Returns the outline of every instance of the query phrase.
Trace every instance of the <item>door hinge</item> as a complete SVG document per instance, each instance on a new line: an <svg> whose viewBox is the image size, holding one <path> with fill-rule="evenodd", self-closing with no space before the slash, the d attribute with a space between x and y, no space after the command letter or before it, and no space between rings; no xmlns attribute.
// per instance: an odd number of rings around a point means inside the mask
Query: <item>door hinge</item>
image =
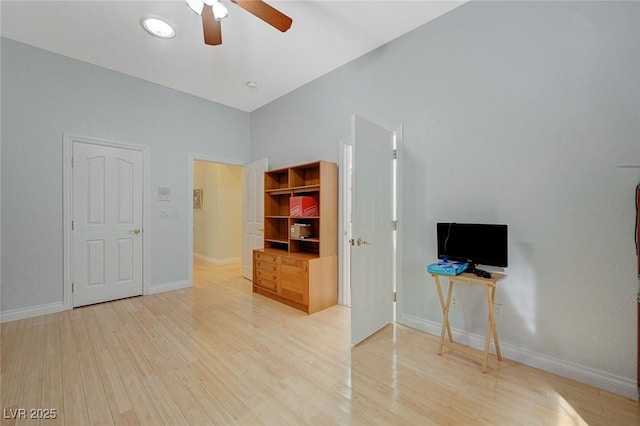
<svg viewBox="0 0 640 426"><path fill-rule="evenodd" d="M72 230L74 230L74 222L72 219Z"/></svg>
<svg viewBox="0 0 640 426"><path fill-rule="evenodd" d="M397 292L394 291L393 294L393 302L397 302Z"/></svg>
<svg viewBox="0 0 640 426"><path fill-rule="evenodd" d="M71 160L71 167L74 167L74 157L72 157Z"/></svg>
<svg viewBox="0 0 640 426"><path fill-rule="evenodd" d="M74 283L72 283L72 294L74 291Z"/></svg>
<svg viewBox="0 0 640 426"><path fill-rule="evenodd" d="M397 159L398 158L398 154L397 149L393 149L393 159Z"/></svg>
<svg viewBox="0 0 640 426"><path fill-rule="evenodd" d="M400 221L394 220L396 221L392 221L392 229L394 230L398 230L399 222Z"/></svg>

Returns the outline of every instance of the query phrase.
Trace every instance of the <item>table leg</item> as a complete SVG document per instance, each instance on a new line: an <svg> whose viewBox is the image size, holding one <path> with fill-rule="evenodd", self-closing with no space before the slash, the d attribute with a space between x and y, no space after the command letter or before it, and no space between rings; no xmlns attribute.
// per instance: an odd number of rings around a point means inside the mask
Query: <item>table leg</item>
<svg viewBox="0 0 640 426"><path fill-rule="evenodd" d="M446 322L446 329L448 337L449 342L453 342L451 329L450 327L450 323L448 319L448 315L450 311L451 302L452 298L453 290L453 281L449 279L448 291L446 305L446 314L445 318Z"/></svg>
<svg viewBox="0 0 640 426"><path fill-rule="evenodd" d="M495 322L495 318L494 316L492 323L492 331L494 340L494 344L496 349L496 356L498 361L501 361L502 359L498 336L497 332L497 328ZM491 304L492 308L494 307L495 303L495 293L496 287L492 287L491 296ZM495 312L493 308L491 312Z"/></svg>
<svg viewBox="0 0 640 426"><path fill-rule="evenodd" d="M439 356L442 352L445 336L447 333L449 341L452 341L451 332L448 321L448 314L450 303L452 291L450 282L449 289L446 303L445 303L442 292L441 284L438 276L434 276L443 315L443 321L441 329L441 334L439 344L438 354Z"/></svg>
<svg viewBox="0 0 640 426"><path fill-rule="evenodd" d="M492 294L490 286L486 286L487 297L489 314L488 317L488 321L485 342L482 370L483 373L486 373L488 360L489 348L492 330L495 328L494 319L493 305L491 296Z"/></svg>

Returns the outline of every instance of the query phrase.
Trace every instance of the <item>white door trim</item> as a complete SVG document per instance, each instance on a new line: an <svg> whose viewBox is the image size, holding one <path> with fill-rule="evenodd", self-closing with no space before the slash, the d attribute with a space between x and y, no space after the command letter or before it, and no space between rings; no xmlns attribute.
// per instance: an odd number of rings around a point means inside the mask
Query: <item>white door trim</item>
<svg viewBox="0 0 640 426"><path fill-rule="evenodd" d="M187 203L188 237L188 286L193 286L193 259L194 255L193 248L193 202L190 194L193 194L193 161L205 161L223 164L241 166L246 166L247 162L232 160L224 158L195 153L188 153L188 192Z"/></svg>
<svg viewBox="0 0 640 426"><path fill-rule="evenodd" d="M352 146L351 138L343 138L340 140L339 173L339 191L340 195L339 200L339 254L338 252L339 268L338 304L350 307L351 303L350 281L349 277L350 273L350 246L348 241L350 237L349 232L349 227L350 213L348 209L348 205L350 201L350 185L349 168L347 163L349 155L347 150Z"/></svg>
<svg viewBox="0 0 640 426"><path fill-rule="evenodd" d="M387 127L394 133L396 149L398 154L395 163L396 168L395 197L395 202L396 208L394 220L398 220L398 226L395 235L396 241L394 269L395 273L395 289L397 296L395 307L394 318L395 322L400 322L403 315L403 300L402 296L403 272L403 230L404 226L403 219L403 208L402 210L403 200L402 186L403 181L402 177L403 173L403 124L397 124Z"/></svg>
<svg viewBox="0 0 640 426"><path fill-rule="evenodd" d="M145 145L137 145L89 137L63 133L63 305L65 310L73 309L72 281L73 273L73 237L71 227L73 208L73 182L72 157L73 151L72 147L74 142L105 146L142 152L143 158L143 184L142 205L143 213L142 217L143 225L142 239L143 251L142 259L143 265L143 294L149 294L150 263L149 258L149 245L151 230L150 226L148 202L149 196L149 147Z"/></svg>

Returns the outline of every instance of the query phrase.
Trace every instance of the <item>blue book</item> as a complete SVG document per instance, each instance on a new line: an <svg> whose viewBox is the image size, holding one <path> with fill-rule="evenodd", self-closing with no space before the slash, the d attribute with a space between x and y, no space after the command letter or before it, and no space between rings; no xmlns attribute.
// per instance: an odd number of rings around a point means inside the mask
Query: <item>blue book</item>
<svg viewBox="0 0 640 426"><path fill-rule="evenodd" d="M468 265L467 263L457 262L442 261L440 262L428 265L427 270L430 273L434 273L446 275L457 275L463 272L467 269Z"/></svg>

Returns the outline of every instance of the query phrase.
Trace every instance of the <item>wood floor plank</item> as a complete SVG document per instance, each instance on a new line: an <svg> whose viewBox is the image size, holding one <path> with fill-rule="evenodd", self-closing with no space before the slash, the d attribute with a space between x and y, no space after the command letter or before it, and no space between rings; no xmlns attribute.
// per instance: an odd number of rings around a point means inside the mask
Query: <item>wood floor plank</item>
<svg viewBox="0 0 640 426"><path fill-rule="evenodd" d="M213 424L232 424L234 420L233 416L225 409L224 405L201 384L189 389L194 399L206 414Z"/></svg>
<svg viewBox="0 0 640 426"><path fill-rule="evenodd" d="M102 381L94 357L94 353L88 351L78 352L78 361L80 368L83 386L85 391L86 402L88 407L89 421L92 424L96 424L113 423L110 413L110 409Z"/></svg>
<svg viewBox="0 0 640 426"><path fill-rule="evenodd" d="M149 395L159 413L163 423L170 425L188 425L188 423L180 411L178 407L165 387L159 377L155 376L150 377L144 377L142 380Z"/></svg>
<svg viewBox="0 0 640 426"><path fill-rule="evenodd" d="M118 334L128 355L130 361L137 372L142 377L156 376L157 374L148 358L154 359L160 357L155 348L148 339L145 333L143 333L138 324L133 324L126 330L118 331Z"/></svg>
<svg viewBox="0 0 640 426"><path fill-rule="evenodd" d="M85 425L89 423L88 410L85 391L81 383L71 383L65 382L63 377L64 405L57 411L61 411L67 425Z"/></svg>
<svg viewBox="0 0 640 426"><path fill-rule="evenodd" d="M112 414L115 426L123 425L121 426L133 426L142 425L138 419L134 410L132 409L122 413Z"/></svg>
<svg viewBox="0 0 640 426"><path fill-rule="evenodd" d="M132 406L128 398L119 374L108 350L96 354L96 364L109 406L114 416L124 414L131 410Z"/></svg>
<svg viewBox="0 0 640 426"><path fill-rule="evenodd" d="M24 391L22 385L25 375L25 368L23 352L29 350L28 345L28 340L29 334L26 329L27 321L15 321L16 327L8 327L3 325L2 332L13 333L17 328L21 331L12 336L13 338L2 341L2 379L3 387L0 393L0 401L3 408L18 408L21 393Z"/></svg>
<svg viewBox="0 0 640 426"><path fill-rule="evenodd" d="M90 425L94 424L147 425L201 424L206 425L378 425L399 424L442 425L446 424L519 425L640 425L640 406L638 402L511 361L490 362L487 375L480 372L479 361L451 351L437 356L438 337L397 325L388 326L352 349L350 342L350 311L338 305L310 316L252 292L251 282L240 276L240 265L211 265L195 259L194 287L165 293L127 299L0 325L0 380L2 409L57 408L57 420L28 422L32 424ZM23 420L3 419L2 425L20 424Z"/></svg>
<svg viewBox="0 0 640 426"><path fill-rule="evenodd" d="M200 379L204 388L217 399L229 414L234 418L238 418L250 408L219 378L203 363L199 361L190 365L194 372ZM238 390L238 384L227 383Z"/></svg>
<svg viewBox="0 0 640 426"><path fill-rule="evenodd" d="M43 381L40 408L51 410L55 410L55 417L50 419L42 419L40 424L59 425L64 425L64 412L60 412L64 402L62 390L63 389L61 363L60 357L59 326L59 317L51 316L51 321L48 322L45 346L44 359Z"/></svg>
<svg viewBox="0 0 640 426"><path fill-rule="evenodd" d="M60 355L60 367L62 379L62 386L63 406L59 407L55 407L60 416L64 418L66 424L88 424L88 414L86 401L74 339L71 312L65 312L60 315L58 335L59 333Z"/></svg>
<svg viewBox="0 0 640 426"><path fill-rule="evenodd" d="M141 425L160 425L164 423L151 398L151 396L146 389L139 375L135 372L131 372L121 377L122 382L124 386L129 400L134 408L133 409L136 418Z"/></svg>
<svg viewBox="0 0 640 426"><path fill-rule="evenodd" d="M210 420L189 390L176 376L170 369L162 371L159 377L165 389L166 389L182 415L190 425L199 425L204 424Z"/></svg>

